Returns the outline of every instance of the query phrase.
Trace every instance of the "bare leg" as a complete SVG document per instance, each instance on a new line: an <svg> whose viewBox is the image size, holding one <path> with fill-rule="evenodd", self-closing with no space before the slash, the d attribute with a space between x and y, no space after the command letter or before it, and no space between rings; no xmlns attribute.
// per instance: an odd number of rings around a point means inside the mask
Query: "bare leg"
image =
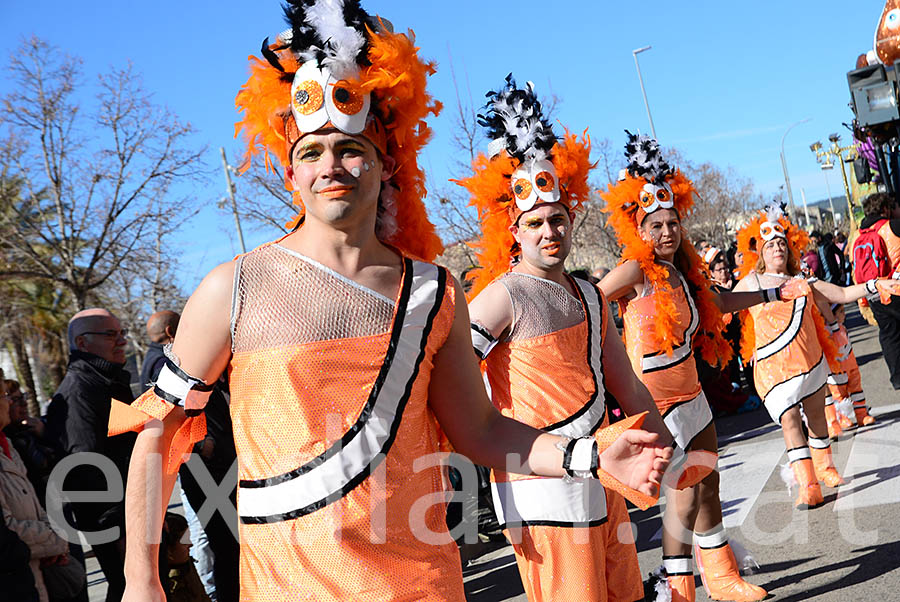
<svg viewBox="0 0 900 602"><path fill-rule="evenodd" d="M802 402L807 419L808 426L811 436L817 438L828 438L827 422L824 411L824 403L826 395L824 386L820 390Z"/></svg>

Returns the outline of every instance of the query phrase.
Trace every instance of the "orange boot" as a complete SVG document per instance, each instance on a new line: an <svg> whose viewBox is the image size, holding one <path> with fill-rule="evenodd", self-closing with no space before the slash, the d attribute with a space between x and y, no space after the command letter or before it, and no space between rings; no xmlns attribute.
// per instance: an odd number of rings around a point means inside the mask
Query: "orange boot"
<svg viewBox="0 0 900 602"><path fill-rule="evenodd" d="M823 481L828 487L836 487L845 483L844 482L833 463L832 453L830 443L827 439L818 439L810 438L810 450L815 474L817 479Z"/></svg>
<svg viewBox="0 0 900 602"><path fill-rule="evenodd" d="M871 416L868 412L865 399L860 399L862 400L852 402L857 425L862 426L868 426L876 422L875 418Z"/></svg>
<svg viewBox="0 0 900 602"><path fill-rule="evenodd" d="M817 507L823 504L824 500L811 458L809 447L788 450L788 456L793 473L799 487L798 496L794 506L800 509L809 509Z"/></svg>
<svg viewBox="0 0 900 602"><path fill-rule="evenodd" d="M735 556L728 542L724 528L721 524L712 531L702 535L695 533L695 556L703 584L709 597L714 600L721 600L743 602L763 600L768 594L765 590L746 581L741 578Z"/></svg>
<svg viewBox="0 0 900 602"><path fill-rule="evenodd" d="M696 598L695 583L695 579L693 574L691 556L663 556L663 564L667 577L667 581L671 594L671 598L672 602L695 602Z"/></svg>
<svg viewBox="0 0 900 602"><path fill-rule="evenodd" d="M837 417L837 415L832 396L826 397L825 412L829 437L833 440L835 440L841 435L843 430L841 425Z"/></svg>
<svg viewBox="0 0 900 602"><path fill-rule="evenodd" d="M838 413L839 415L838 420L842 428L845 430L852 428L855 426L852 421L849 417L842 413Z"/></svg>

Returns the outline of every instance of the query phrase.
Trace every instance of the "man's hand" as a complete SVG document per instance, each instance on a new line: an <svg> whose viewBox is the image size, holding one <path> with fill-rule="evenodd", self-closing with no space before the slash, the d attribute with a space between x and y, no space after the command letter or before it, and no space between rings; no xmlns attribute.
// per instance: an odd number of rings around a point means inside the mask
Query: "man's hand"
<svg viewBox="0 0 900 602"><path fill-rule="evenodd" d="M790 301L807 295L810 291L810 286L806 279L802 278L793 278L783 283L779 288L780 298L785 301Z"/></svg>
<svg viewBox="0 0 900 602"><path fill-rule="evenodd" d="M648 496L656 496L661 479L671 458L672 449L658 445L659 434L636 429L629 429L624 432L607 448L600 455L600 468L621 483Z"/></svg>

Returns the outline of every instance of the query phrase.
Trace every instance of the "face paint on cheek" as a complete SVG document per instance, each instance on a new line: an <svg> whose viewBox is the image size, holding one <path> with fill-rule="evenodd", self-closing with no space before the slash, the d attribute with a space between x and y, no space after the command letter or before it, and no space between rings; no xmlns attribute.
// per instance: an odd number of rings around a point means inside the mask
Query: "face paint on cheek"
<svg viewBox="0 0 900 602"><path fill-rule="evenodd" d="M361 173L360 168L355 166L350 169L350 172L353 177L358 178L359 178Z"/></svg>
<svg viewBox="0 0 900 602"><path fill-rule="evenodd" d="M368 163L364 162L363 165L365 171L367 172L370 170L370 166Z"/></svg>

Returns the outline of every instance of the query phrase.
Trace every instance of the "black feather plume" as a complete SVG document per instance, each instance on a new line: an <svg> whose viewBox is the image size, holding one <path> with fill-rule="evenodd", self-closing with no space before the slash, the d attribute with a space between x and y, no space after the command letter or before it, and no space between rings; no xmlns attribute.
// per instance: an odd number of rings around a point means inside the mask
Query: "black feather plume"
<svg viewBox="0 0 900 602"><path fill-rule="evenodd" d="M527 160L536 160L548 158L557 139L548 120L543 116L541 104L534 92L533 85L529 82L525 88L518 88L513 75L509 74L506 78L506 85L498 91L487 92L488 101L485 106L485 114L478 114L478 124L488 129L487 135L491 141L503 140L507 151L510 155L523 163Z"/></svg>
<svg viewBox="0 0 900 602"><path fill-rule="evenodd" d="M628 162L627 171L632 177L641 178L658 185L662 185L667 177L674 174L674 168L669 165L663 157L657 141L649 136L631 134L628 130L624 130L628 136L628 141L625 146L625 155Z"/></svg>
<svg viewBox="0 0 900 602"><path fill-rule="evenodd" d="M321 66L329 65L338 69L351 67L351 64L364 65L368 64L368 34L365 26L375 29L375 21L360 5L359 0L289 0L284 6L285 19L292 30L290 49L303 61L314 60Z"/></svg>

